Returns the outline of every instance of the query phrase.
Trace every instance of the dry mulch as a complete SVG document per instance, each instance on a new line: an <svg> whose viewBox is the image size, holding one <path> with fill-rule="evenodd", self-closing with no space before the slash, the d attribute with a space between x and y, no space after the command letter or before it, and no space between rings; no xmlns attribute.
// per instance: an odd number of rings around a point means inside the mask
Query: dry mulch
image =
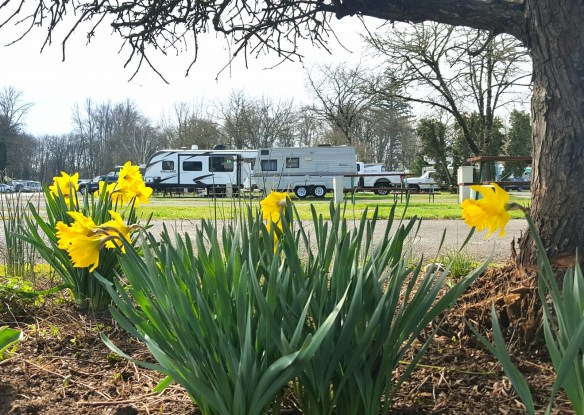
<svg viewBox="0 0 584 415"><path fill-rule="evenodd" d="M173 385L161 394L152 393L152 388L163 378L160 374L144 369L113 354L100 340L98 332L103 331L123 350L138 360L152 360L145 347L122 331L107 314L87 315L59 297L48 299L40 306L19 307L13 303L0 302L0 324L24 329L25 339L8 358L0 362L0 414L35 414L52 415L73 414L99 415L172 414L193 415L199 413L181 386ZM495 303L513 349L514 361L527 378L540 409L546 405L554 376L545 348L538 337L532 312L529 319L522 318L533 305L533 288L526 276L517 274L511 265L503 268L488 270L460 300L457 308L445 318L432 345L413 375L402 387L391 414L521 414L525 411L499 365L474 337L465 320L477 326L488 335L491 303ZM565 397L560 396L554 412L560 414L573 413ZM287 413L296 413L290 408Z"/></svg>

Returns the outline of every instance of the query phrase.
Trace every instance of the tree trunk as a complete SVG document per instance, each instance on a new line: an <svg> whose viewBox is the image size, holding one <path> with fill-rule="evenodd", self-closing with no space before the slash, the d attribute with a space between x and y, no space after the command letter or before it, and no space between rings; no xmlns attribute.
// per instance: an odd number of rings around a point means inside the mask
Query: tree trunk
<svg viewBox="0 0 584 415"><path fill-rule="evenodd" d="M534 88L532 102L533 130L532 134L533 148L532 206L531 213L552 264L559 268L563 268L574 263L576 250L580 258L584 255L584 40L584 3L579 0L526 0L526 34L532 54L534 71ZM534 248L532 236L528 235L520 243L519 263L523 265L535 264L537 253Z"/></svg>

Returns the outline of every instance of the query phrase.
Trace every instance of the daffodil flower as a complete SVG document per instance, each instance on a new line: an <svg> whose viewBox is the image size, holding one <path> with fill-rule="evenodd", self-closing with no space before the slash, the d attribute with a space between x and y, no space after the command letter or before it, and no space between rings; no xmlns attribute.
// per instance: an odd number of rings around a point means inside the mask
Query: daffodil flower
<svg viewBox="0 0 584 415"><path fill-rule="evenodd" d="M114 203L124 204L133 202L135 207L137 207L141 204L146 204L154 189L146 186L144 182L138 166L132 164L128 160L120 170L118 179L116 183L112 183L108 185L100 181L100 187L98 191L98 194L102 192L103 187L107 186L106 191L110 196Z"/></svg>
<svg viewBox="0 0 584 415"><path fill-rule="evenodd" d="M79 236L75 238L73 243L69 247L68 252L74 267L79 268L91 267L88 272L93 272L99 264L99 253L101 244L102 244L101 237L96 235L94 236Z"/></svg>
<svg viewBox="0 0 584 415"><path fill-rule="evenodd" d="M108 239L105 245L106 248L111 248L120 247L125 254L125 249L122 243L120 238L124 238L126 241L130 242L130 232L131 228L126 225L123 220L120 214L113 210L108 211L113 219L99 226L106 234L113 238Z"/></svg>
<svg viewBox="0 0 584 415"><path fill-rule="evenodd" d="M58 242L58 248L68 250L74 239L80 236L90 236L95 228L97 227L92 218L84 216L81 212L71 211L66 213L73 218L74 222L70 225L58 220L56 226L57 231L56 235Z"/></svg>
<svg viewBox="0 0 584 415"><path fill-rule="evenodd" d="M49 188L50 193L56 197L58 197L60 192L63 196L67 205L70 203L71 195L78 191L79 187L78 183L79 177L78 172L71 176L65 172L61 172L61 177L57 176L53 178L53 184Z"/></svg>
<svg viewBox="0 0 584 415"><path fill-rule="evenodd" d="M267 221L267 225L268 231L271 227L271 224L275 224L281 228L280 217L283 210L287 203L288 198L288 193L284 192L280 192L272 191L269 195L264 198L260 203L262 214L263 219Z"/></svg>
<svg viewBox="0 0 584 415"><path fill-rule="evenodd" d="M499 228L499 237L505 236L505 228L510 218L508 211L510 207L509 203L509 196L507 192L494 182L490 186L484 185L474 185L470 188L480 193L483 197L478 200L468 199L464 200L461 206L463 210L462 216L468 226L477 228L475 229L480 232L487 227L488 231L485 240L495 231Z"/></svg>
<svg viewBox="0 0 584 415"><path fill-rule="evenodd" d="M79 268L91 267L89 271L91 272L95 270L99 263L99 252L101 248L113 249L119 246L125 252L121 237L130 243L130 234L131 228L125 224L120 214L110 209L111 220L100 225L96 225L92 219L83 215L82 213L73 211L67 213L75 220L72 224L68 225L61 221L56 223L58 247L67 251L71 259L73 266Z"/></svg>

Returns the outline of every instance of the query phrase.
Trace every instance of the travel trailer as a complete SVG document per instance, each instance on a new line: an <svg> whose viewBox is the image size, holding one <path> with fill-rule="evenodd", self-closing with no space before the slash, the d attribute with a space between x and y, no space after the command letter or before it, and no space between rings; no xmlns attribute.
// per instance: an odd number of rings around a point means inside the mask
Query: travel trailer
<svg viewBox="0 0 584 415"><path fill-rule="evenodd" d="M356 154L354 147L346 146L319 146L317 147L301 147L263 148L258 150L253 172L253 177L249 182L262 191L276 190L281 191L294 191L298 198L304 198L310 195L320 198L324 197L326 193L333 190L333 177L342 177L344 188L351 188L351 177L343 177L357 174Z"/></svg>
<svg viewBox="0 0 584 415"><path fill-rule="evenodd" d="M158 151L150 159L145 167L144 174L144 180L146 184L156 190L182 189L186 192L201 190L205 191L207 195L235 194L241 189L245 180L251 175L253 163L258 152L254 150L228 150L219 145L211 150L198 149L195 145L190 149L171 149Z"/></svg>

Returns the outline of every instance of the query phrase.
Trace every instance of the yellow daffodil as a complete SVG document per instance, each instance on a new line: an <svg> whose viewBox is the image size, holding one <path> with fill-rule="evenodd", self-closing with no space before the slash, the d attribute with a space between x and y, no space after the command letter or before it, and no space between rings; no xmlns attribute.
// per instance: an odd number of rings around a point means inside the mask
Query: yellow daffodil
<svg viewBox="0 0 584 415"><path fill-rule="evenodd" d="M57 222L56 227L57 231L56 235L58 242L58 247L67 250L70 246L75 238L82 236L90 236L97 226L94 222L92 218L84 216L81 212L70 211L72 212L67 212L74 220L73 224L68 225L61 221Z"/></svg>
<svg viewBox="0 0 584 415"><path fill-rule="evenodd" d="M97 194L99 194L103 191L103 187L107 186L106 191L110 196L113 202L119 204L133 203L137 207L141 204L146 204L154 189L146 186L144 182L138 166L132 164L128 160L120 170L117 182L107 185L103 182L100 182L100 186Z"/></svg>
<svg viewBox="0 0 584 415"><path fill-rule="evenodd" d="M77 173L71 176L65 172L61 172L61 177L57 176L53 178L53 184L49 188L51 194L55 196L59 196L59 190L63 197L68 205L72 195L79 190L78 179L79 181L79 174Z"/></svg>
<svg viewBox="0 0 584 415"><path fill-rule="evenodd" d="M489 186L475 185L470 187L484 196L480 200L465 199L462 204L463 211L462 216L468 226L475 227L477 231L481 231L486 228L489 229L485 239L489 237L493 232L500 228L499 237L505 236L505 227L511 217L508 212L509 206L509 196L507 192L494 182Z"/></svg>
<svg viewBox="0 0 584 415"><path fill-rule="evenodd" d="M138 207L141 203L146 204L148 203L149 199L153 192L152 188L145 185L143 181L142 180L142 184L135 187L134 190L135 202L135 206Z"/></svg>
<svg viewBox="0 0 584 415"><path fill-rule="evenodd" d="M56 223L58 247L67 251L70 257L74 267L91 267L90 272L96 269L99 263L99 250L103 247L111 249L120 246L125 253L121 238L123 238L130 242L130 230L132 229L125 224L120 214L110 209L111 220L100 225L96 225L92 219L79 212L67 212L75 220L72 224L68 225L60 221Z"/></svg>
<svg viewBox="0 0 584 415"><path fill-rule="evenodd" d="M88 271L93 272L99 264L99 252L102 242L102 238L98 235L93 236L79 236L74 239L74 243L71 244L68 251L73 266L77 268L82 268L91 267Z"/></svg>
<svg viewBox="0 0 584 415"><path fill-rule="evenodd" d="M121 169L119 173L118 183L120 184L120 187L132 187L134 183L139 182L143 182L143 180L138 165L132 165L130 161L127 161Z"/></svg>
<svg viewBox="0 0 584 415"><path fill-rule="evenodd" d="M267 226L269 230L272 223L275 224L281 228L280 217L281 213L286 205L288 198L288 194L285 192L278 192L272 191L269 195L260 202L262 213L263 219L267 220Z"/></svg>
<svg viewBox="0 0 584 415"><path fill-rule="evenodd" d="M112 210L108 211L113 219L99 226L110 238L105 245L106 248L115 248L116 246L121 247L121 251L125 253L125 248L121 242L120 237L122 237L130 243L130 228L124 222L120 214Z"/></svg>

